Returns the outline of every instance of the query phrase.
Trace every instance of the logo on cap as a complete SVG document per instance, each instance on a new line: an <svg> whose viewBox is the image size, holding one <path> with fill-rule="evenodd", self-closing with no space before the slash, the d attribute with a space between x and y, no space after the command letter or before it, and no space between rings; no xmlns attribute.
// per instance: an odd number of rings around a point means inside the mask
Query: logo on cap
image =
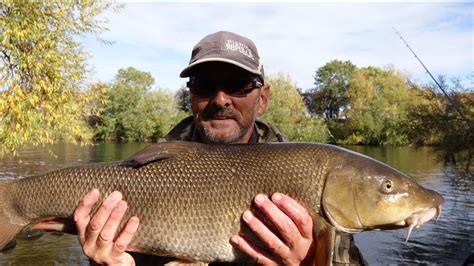
<svg viewBox="0 0 474 266"><path fill-rule="evenodd" d="M226 48L229 50L233 51L237 51L242 54L246 56L254 61L255 60L251 50L248 46L240 42L229 39L228 39L226 43Z"/></svg>

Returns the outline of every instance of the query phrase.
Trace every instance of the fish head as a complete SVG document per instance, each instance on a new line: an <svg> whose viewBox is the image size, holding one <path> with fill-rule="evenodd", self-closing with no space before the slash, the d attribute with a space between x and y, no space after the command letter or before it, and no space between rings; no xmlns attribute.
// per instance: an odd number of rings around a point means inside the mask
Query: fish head
<svg viewBox="0 0 474 266"><path fill-rule="evenodd" d="M432 190L426 189L419 185L410 177L387 165L365 156L352 156L348 159L335 165L329 172L327 177L322 200L324 214L337 230L352 233L368 230L379 229L395 229L405 227L412 229L431 219L435 216L439 217L444 200L440 194Z"/></svg>

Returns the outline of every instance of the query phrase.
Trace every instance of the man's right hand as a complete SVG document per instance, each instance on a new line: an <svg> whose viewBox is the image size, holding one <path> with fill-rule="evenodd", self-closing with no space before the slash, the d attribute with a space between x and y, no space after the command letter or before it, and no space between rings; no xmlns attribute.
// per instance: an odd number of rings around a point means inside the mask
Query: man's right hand
<svg viewBox="0 0 474 266"><path fill-rule="evenodd" d="M85 255L99 264L114 265L135 265L135 261L131 255L125 251L138 228L139 220L136 216L131 217L120 234L117 234L118 227L127 209L127 203L122 198L122 194L117 191L114 192L107 197L93 217L91 217L91 212L100 197L100 192L96 189L92 189L83 199L74 212L74 220L76 224L79 240Z"/></svg>

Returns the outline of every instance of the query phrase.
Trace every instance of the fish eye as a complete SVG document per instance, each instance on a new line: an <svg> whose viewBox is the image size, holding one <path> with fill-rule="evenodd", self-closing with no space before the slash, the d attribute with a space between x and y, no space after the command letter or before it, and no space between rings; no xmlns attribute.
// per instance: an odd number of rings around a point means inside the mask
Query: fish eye
<svg viewBox="0 0 474 266"><path fill-rule="evenodd" d="M393 189L393 182L389 179L384 179L382 183L382 189L384 193L390 193Z"/></svg>

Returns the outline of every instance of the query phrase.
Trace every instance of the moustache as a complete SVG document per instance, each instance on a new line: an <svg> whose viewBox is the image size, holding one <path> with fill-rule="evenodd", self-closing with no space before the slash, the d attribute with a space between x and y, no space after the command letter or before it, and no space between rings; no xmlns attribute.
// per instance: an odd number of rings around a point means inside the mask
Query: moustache
<svg viewBox="0 0 474 266"><path fill-rule="evenodd" d="M204 108L202 115L203 120L207 120L212 119L216 116L222 116L230 118L236 120L238 120L238 116L239 117L236 111L229 107L223 108L210 107L205 109Z"/></svg>

